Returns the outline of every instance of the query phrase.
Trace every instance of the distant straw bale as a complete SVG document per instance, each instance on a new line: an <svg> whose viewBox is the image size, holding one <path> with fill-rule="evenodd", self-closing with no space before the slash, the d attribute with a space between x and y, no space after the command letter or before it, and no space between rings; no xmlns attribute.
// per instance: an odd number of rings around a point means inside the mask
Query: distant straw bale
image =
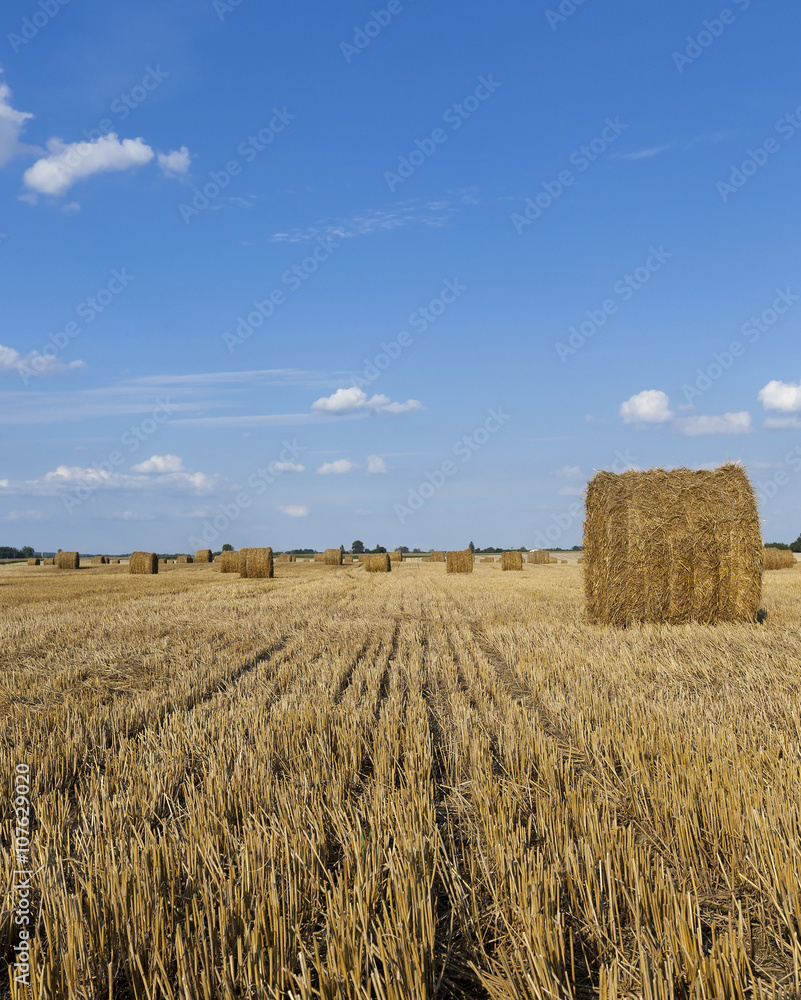
<svg viewBox="0 0 801 1000"><path fill-rule="evenodd" d="M226 550L222 552L218 558L221 573L237 573L240 569L240 556L239 552Z"/></svg>
<svg viewBox="0 0 801 1000"><path fill-rule="evenodd" d="M402 562L403 556L401 551L397 550L389 553L391 562Z"/></svg>
<svg viewBox="0 0 801 1000"><path fill-rule="evenodd" d="M488 556L490 557L482 557L480 560L481 563L494 563L495 561L494 557ZM521 558L521 563L522 561L522 556Z"/></svg>
<svg viewBox="0 0 801 1000"><path fill-rule="evenodd" d="M202 549L196 551L194 557L194 563L212 563L212 554L210 549Z"/></svg>
<svg viewBox="0 0 801 1000"><path fill-rule="evenodd" d="M327 565L334 565L338 566L342 564L342 550L337 548L335 549L325 549L323 561Z"/></svg>
<svg viewBox="0 0 801 1000"><path fill-rule="evenodd" d="M289 553L284 552L277 557L275 561L281 563L288 563L295 562L296 560L295 556Z"/></svg>
<svg viewBox="0 0 801 1000"><path fill-rule="evenodd" d="M624 626L640 622L676 624L691 622L707 624L756 621L760 603L763 559L757 504L752 486L742 467L729 464L712 471L681 469L597 473L587 488L584 533L584 580L588 616L592 622Z"/></svg>
<svg viewBox="0 0 801 1000"><path fill-rule="evenodd" d="M523 570L523 564L522 553L518 551L503 552L501 558L501 567L502 571L513 570Z"/></svg>
<svg viewBox="0 0 801 1000"><path fill-rule="evenodd" d="M790 550L779 549L775 547L769 546L764 548L764 571L777 570L795 567L795 558L793 552Z"/></svg>
<svg viewBox="0 0 801 1000"><path fill-rule="evenodd" d="M548 562L549 560L549 564L557 564L559 561L556 557L550 556Z"/></svg>
<svg viewBox="0 0 801 1000"><path fill-rule="evenodd" d="M585 560L583 556L579 556L577 560L577 564L582 564L586 561Z"/></svg>
<svg viewBox="0 0 801 1000"><path fill-rule="evenodd" d="M535 550L527 553L527 564L547 564L550 558L549 553L545 550Z"/></svg>
<svg viewBox="0 0 801 1000"><path fill-rule="evenodd" d="M193 557L189 555L178 555L176 562L179 564L193 564Z"/></svg>
<svg viewBox="0 0 801 1000"><path fill-rule="evenodd" d="M137 575L156 575L158 571L159 562L157 554L153 553L137 551L131 554L129 562L129 573Z"/></svg>
<svg viewBox="0 0 801 1000"><path fill-rule="evenodd" d="M28 557L27 560L27 566L40 566L40 559L35 557Z"/></svg>
<svg viewBox="0 0 801 1000"><path fill-rule="evenodd" d="M472 573L474 568L474 556L470 549L460 551L448 551L446 558L446 573Z"/></svg>
<svg viewBox="0 0 801 1000"><path fill-rule="evenodd" d="M313 562L325 563L325 553L314 553L313 558Z"/></svg>
<svg viewBox="0 0 801 1000"><path fill-rule="evenodd" d="M268 579L274 577L273 551L271 547L265 548L249 548L241 550L240 555L239 567L240 577L249 579L262 578Z"/></svg>
<svg viewBox="0 0 801 1000"><path fill-rule="evenodd" d="M78 552L59 552L55 558L55 565L61 569L80 569L80 556Z"/></svg>
<svg viewBox="0 0 801 1000"><path fill-rule="evenodd" d="M105 565L109 563L108 557L100 555L98 556L93 556L91 559L91 566L100 565Z"/></svg>
<svg viewBox="0 0 801 1000"><path fill-rule="evenodd" d="M562 564L567 564L569 560L565 559L561 559L560 562Z"/></svg>
<svg viewBox="0 0 801 1000"><path fill-rule="evenodd" d="M370 573L385 572L391 572L392 562L389 553L378 553L365 556L365 571Z"/></svg>
<svg viewBox="0 0 801 1000"><path fill-rule="evenodd" d="M342 558L342 563L345 564L352 564L354 561L353 556L349 555L343 555Z"/></svg>
<svg viewBox="0 0 801 1000"><path fill-rule="evenodd" d="M49 557L42 560L42 565L51 566L55 565L55 557Z"/></svg>
<svg viewBox="0 0 801 1000"><path fill-rule="evenodd" d="M429 562L446 562L446 554L444 550L432 550L429 556Z"/></svg>

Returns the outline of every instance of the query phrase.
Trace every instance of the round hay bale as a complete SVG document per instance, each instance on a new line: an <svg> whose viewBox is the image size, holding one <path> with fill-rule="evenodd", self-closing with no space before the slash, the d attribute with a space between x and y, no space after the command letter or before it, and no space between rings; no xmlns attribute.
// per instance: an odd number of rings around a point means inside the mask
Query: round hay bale
<svg viewBox="0 0 801 1000"><path fill-rule="evenodd" d="M55 565L61 569L80 569L80 556L78 552L59 552L55 558Z"/></svg>
<svg viewBox="0 0 801 1000"><path fill-rule="evenodd" d="M179 564L193 564L193 557L189 555L178 555L176 562Z"/></svg>
<svg viewBox="0 0 801 1000"><path fill-rule="evenodd" d="M316 564L317 562L321 563L325 563L325 557L324 553L313 553L313 560Z"/></svg>
<svg viewBox="0 0 801 1000"><path fill-rule="evenodd" d="M91 559L91 566L100 565L106 565L109 561L107 557L101 555L99 556L93 556Z"/></svg>
<svg viewBox="0 0 801 1000"><path fill-rule="evenodd" d="M401 551L397 550L389 553L391 562L403 562L403 555Z"/></svg>
<svg viewBox="0 0 801 1000"><path fill-rule="evenodd" d="M275 562L286 563L292 563L296 561L296 557L289 553L282 553L276 558Z"/></svg>
<svg viewBox="0 0 801 1000"><path fill-rule="evenodd" d="M537 565L549 563L549 553L545 550L533 550L528 553L527 558L527 563Z"/></svg>
<svg viewBox="0 0 801 1000"><path fill-rule="evenodd" d="M55 566L55 558L51 557L42 559L42 565L51 566Z"/></svg>
<svg viewBox="0 0 801 1000"><path fill-rule="evenodd" d="M237 573L240 569L240 553L236 551L231 551L227 550L222 552L216 561L219 565L221 573Z"/></svg>
<svg viewBox="0 0 801 1000"><path fill-rule="evenodd" d="M138 551L131 554L129 562L129 574L138 575L156 575L158 572L159 559L156 553L144 552Z"/></svg>
<svg viewBox="0 0 801 1000"><path fill-rule="evenodd" d="M790 550L781 549L771 546L766 546L763 551L763 556L764 562L763 567L765 571L770 571L795 567L795 560L794 553Z"/></svg>
<svg viewBox="0 0 801 1000"><path fill-rule="evenodd" d="M241 577L250 579L261 578L274 578L274 572L273 551L271 547L265 548L248 548L240 551L239 570Z"/></svg>
<svg viewBox="0 0 801 1000"><path fill-rule="evenodd" d="M194 557L194 563L212 563L212 554L210 549L202 549L196 551Z"/></svg>
<svg viewBox="0 0 801 1000"><path fill-rule="evenodd" d="M567 564L569 560L565 559L561 559L560 562L562 564Z"/></svg>
<svg viewBox="0 0 801 1000"><path fill-rule="evenodd" d="M470 549L459 551L451 551L447 552L446 561L446 573L472 573L474 568L474 556Z"/></svg>
<svg viewBox="0 0 801 1000"><path fill-rule="evenodd" d="M365 571L370 573L387 572L391 572L392 565L392 561L388 553L378 553L365 556L364 561Z"/></svg>
<svg viewBox="0 0 801 1000"><path fill-rule="evenodd" d="M501 560L501 568L503 571L512 570L518 570L522 571L523 565L522 553L518 551L511 551L502 553Z"/></svg>
<svg viewBox="0 0 801 1000"><path fill-rule="evenodd" d="M326 549L324 553L323 560L326 565L335 565L337 566L342 565L342 553L341 549L338 548L334 549Z"/></svg>
<svg viewBox="0 0 801 1000"><path fill-rule="evenodd" d="M40 558L30 557L27 560L27 566L40 566Z"/></svg>
<svg viewBox="0 0 801 1000"><path fill-rule="evenodd" d="M729 463L714 470L656 469L621 473L598 472L587 487L584 533L584 584L588 617L592 622L623 627L636 623L682 624L689 623L755 622L760 605L763 561L759 514L754 490L743 468Z"/></svg>
<svg viewBox="0 0 801 1000"><path fill-rule="evenodd" d="M428 558L428 561L433 562L446 562L446 554L444 550L432 550Z"/></svg>

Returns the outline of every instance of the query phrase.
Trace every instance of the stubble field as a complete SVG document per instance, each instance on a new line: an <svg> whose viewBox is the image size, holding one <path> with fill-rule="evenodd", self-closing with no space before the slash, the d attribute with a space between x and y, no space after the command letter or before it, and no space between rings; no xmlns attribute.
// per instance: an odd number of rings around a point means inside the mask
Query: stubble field
<svg viewBox="0 0 801 1000"><path fill-rule="evenodd" d="M0 568L1 881L0 958L12 962L16 944L12 807L15 764L29 765L32 814L31 992L12 985L0 959L0 995L23 998L303 998L646 998L793 997L801 988L801 569L765 574L765 626L596 628L583 622L582 568L572 563L510 572L477 561L473 575L446 576L444 564L403 563L388 575L312 564L277 564L275 580L241 580L209 566L161 567L158 577L131 577L122 565L71 571L20 566Z"/></svg>

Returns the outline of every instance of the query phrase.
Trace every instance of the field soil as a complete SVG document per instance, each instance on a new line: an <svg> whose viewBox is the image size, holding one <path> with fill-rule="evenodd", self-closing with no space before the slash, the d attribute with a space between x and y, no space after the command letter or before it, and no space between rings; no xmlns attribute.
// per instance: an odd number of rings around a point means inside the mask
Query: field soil
<svg viewBox="0 0 801 1000"><path fill-rule="evenodd" d="M476 561L473 575L446 575L444 564L394 563L390 574L366 574L360 565L276 564L273 580L243 580L212 565L160 566L158 576L129 576L125 564L68 570L20 565L0 566L0 997L87 1000L253 998L415 1000L419 998L631 998L687 1000L800 996L801 974L801 569L764 574L765 625L602 628L585 623L581 567L571 561L510 572ZM13 982L19 894L15 888L14 777L16 765L28 766L31 815L30 992Z"/></svg>

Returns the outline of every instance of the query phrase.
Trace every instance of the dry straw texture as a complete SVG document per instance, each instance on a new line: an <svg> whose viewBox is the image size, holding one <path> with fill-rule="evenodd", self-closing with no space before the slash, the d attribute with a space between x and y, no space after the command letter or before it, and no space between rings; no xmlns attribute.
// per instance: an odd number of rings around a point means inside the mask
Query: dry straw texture
<svg viewBox="0 0 801 1000"><path fill-rule="evenodd" d="M568 562L569 561L565 559L561 559L560 562L562 564L567 564Z"/></svg>
<svg viewBox="0 0 801 1000"><path fill-rule="evenodd" d="M42 564L44 565L51 566L55 565L55 558L51 557L42 560Z"/></svg>
<svg viewBox="0 0 801 1000"><path fill-rule="evenodd" d="M105 565L109 563L109 559L105 556L100 555L98 556L93 556L91 559L91 566L100 565Z"/></svg>
<svg viewBox="0 0 801 1000"><path fill-rule="evenodd" d="M345 564L352 564L354 561L353 556L349 555L343 555L342 558L342 563Z"/></svg>
<svg viewBox="0 0 801 1000"><path fill-rule="evenodd" d="M217 560L220 565L220 573L235 573L239 572L240 566L240 556L239 552L233 551L222 551Z"/></svg>
<svg viewBox="0 0 801 1000"><path fill-rule="evenodd" d="M448 551L446 559L446 573L472 573L474 566L474 557L472 552L468 549L461 551Z"/></svg>
<svg viewBox="0 0 801 1000"><path fill-rule="evenodd" d="M557 564L559 560L555 557L550 556L548 560L549 564Z"/></svg>
<svg viewBox="0 0 801 1000"><path fill-rule="evenodd" d="M178 564L189 564L193 563L193 557L188 555L178 555L176 560Z"/></svg>
<svg viewBox="0 0 801 1000"><path fill-rule="evenodd" d="M793 552L789 550L784 550L773 547L766 547L764 550L764 570L776 570L790 568L795 566L795 560Z"/></svg>
<svg viewBox="0 0 801 1000"><path fill-rule="evenodd" d="M153 553L137 551L131 554L129 562L129 573L137 575L156 575L158 571L159 560L157 554Z"/></svg>
<svg viewBox="0 0 801 1000"><path fill-rule="evenodd" d="M523 563L522 554L518 551L510 551L502 553L501 560L501 568L503 571L512 570L523 570Z"/></svg>
<svg viewBox="0 0 801 1000"><path fill-rule="evenodd" d="M337 566L342 564L342 550L337 548L338 549L327 549L325 550L323 562L327 565L335 565Z"/></svg>
<svg viewBox="0 0 801 1000"><path fill-rule="evenodd" d="M429 557L429 562L446 562L446 555L444 550L432 550Z"/></svg>
<svg viewBox="0 0 801 1000"><path fill-rule="evenodd" d="M691 469L630 471L620 474L600 471L588 485L584 531L586 605L590 621L621 626L642 622L678 624L692 622L707 624L756 620L761 594L763 552L756 498L743 468L729 464L712 471Z"/></svg>
<svg viewBox="0 0 801 1000"><path fill-rule="evenodd" d="M325 563L325 553L314 553L313 560L315 562Z"/></svg>
<svg viewBox="0 0 801 1000"><path fill-rule="evenodd" d="M194 560L195 563L212 563L212 554L210 549L203 549L195 551Z"/></svg>
<svg viewBox="0 0 801 1000"><path fill-rule="evenodd" d="M585 560L583 556L582 556L577 559L577 564L583 564Z"/></svg>
<svg viewBox="0 0 801 1000"><path fill-rule="evenodd" d="M268 579L274 576L273 548L247 548L240 551L239 571L241 577L252 579Z"/></svg>
<svg viewBox="0 0 801 1000"><path fill-rule="evenodd" d="M389 554L392 562L402 562L402 553L399 551L394 551Z"/></svg>
<svg viewBox="0 0 801 1000"><path fill-rule="evenodd" d="M78 569L80 566L80 557L78 552L59 552L55 558L55 565L61 569Z"/></svg>
<svg viewBox="0 0 801 1000"><path fill-rule="evenodd" d="M392 561L388 553L380 553L378 554L370 554L365 557L365 571L370 573L387 572L391 572Z"/></svg>
<svg viewBox="0 0 801 1000"><path fill-rule="evenodd" d="M40 558L30 557L27 560L27 566L40 566Z"/></svg>
<svg viewBox="0 0 801 1000"><path fill-rule="evenodd" d="M535 550L527 554L527 564L547 564L550 558L549 553L545 550Z"/></svg>
<svg viewBox="0 0 801 1000"><path fill-rule="evenodd" d="M296 561L295 556L289 553L282 553L274 560L281 563L290 563Z"/></svg>
<svg viewBox="0 0 801 1000"><path fill-rule="evenodd" d="M494 557L484 557L480 559L481 564L482 563L494 563L495 561ZM522 556L521 558L521 563L522 561Z"/></svg>

